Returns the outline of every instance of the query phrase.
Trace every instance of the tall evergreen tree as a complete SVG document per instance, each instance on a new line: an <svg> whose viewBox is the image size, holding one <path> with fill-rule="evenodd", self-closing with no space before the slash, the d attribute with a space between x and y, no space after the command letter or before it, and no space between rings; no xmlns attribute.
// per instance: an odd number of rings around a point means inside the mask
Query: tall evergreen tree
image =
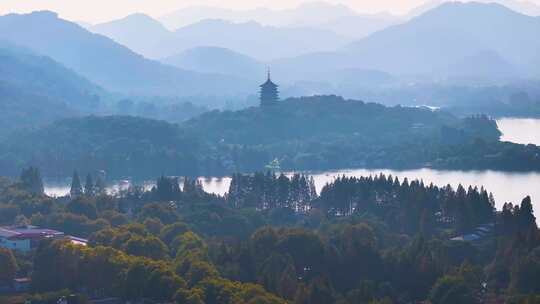
<svg viewBox="0 0 540 304"><path fill-rule="evenodd" d="M521 230L526 231L532 227L537 227L536 223L536 219L533 213L533 207L531 202L531 198L532 197L528 196L522 200L521 206L517 215L519 228Z"/></svg>
<svg viewBox="0 0 540 304"><path fill-rule="evenodd" d="M83 193L83 189L81 183L80 178L77 171L74 171L71 187L70 194L73 197L77 197L82 195Z"/></svg>
<svg viewBox="0 0 540 304"><path fill-rule="evenodd" d="M105 182L101 176L99 174L96 179L96 181L94 187L95 194L99 195L104 194L106 194L106 187Z"/></svg>
<svg viewBox="0 0 540 304"><path fill-rule="evenodd" d="M85 183L84 188L84 194L88 196L94 196L95 194L95 188L93 180L91 175L89 174L87 174Z"/></svg>
<svg viewBox="0 0 540 304"><path fill-rule="evenodd" d="M40 195L44 194L44 188L43 183L39 169L34 167L30 167L23 170L21 174L20 179L22 186L25 190L33 194Z"/></svg>

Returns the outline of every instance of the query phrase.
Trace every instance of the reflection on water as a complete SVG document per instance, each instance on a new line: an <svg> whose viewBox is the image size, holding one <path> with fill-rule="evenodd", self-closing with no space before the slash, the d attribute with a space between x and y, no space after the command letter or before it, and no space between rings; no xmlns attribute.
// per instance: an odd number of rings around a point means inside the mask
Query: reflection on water
<svg viewBox="0 0 540 304"><path fill-rule="evenodd" d="M205 191L210 193L214 193L220 195L224 195L228 190L231 179L230 177L199 177ZM118 181L115 181L107 187L107 192L110 194L116 194L128 190L131 185L141 186L147 191L152 189L156 185L155 181L134 182L134 183L128 180L122 180ZM55 197L60 197L68 195L70 191L70 181L65 181L63 182L45 182L45 191L47 195ZM182 179L179 186L183 187Z"/></svg>
<svg viewBox="0 0 540 304"><path fill-rule="evenodd" d="M382 174L398 176L401 180L406 177L410 179L421 179L427 184L432 183L438 186L445 186L449 184L456 188L460 183L466 187L470 185L479 187L483 186L494 195L499 210L505 202L520 203L523 198L528 195L532 197L535 210L540 214L540 173L513 173L493 171L446 171L426 169L399 171L384 169L378 170L355 169L310 174L314 177L318 193L325 184L331 182L338 176L343 175L356 177ZM505 118L497 121L500 129L503 133L502 140L525 144L533 143L540 146L540 119L523 119ZM200 179L206 192L224 195L228 190L231 179L227 177L221 178L205 177ZM69 193L69 182L45 185L46 194L53 196L63 196ZM109 193L116 193L127 189L130 185L129 181L117 181L107 189ZM156 183L152 181L140 183L147 190L151 189Z"/></svg>
<svg viewBox="0 0 540 304"><path fill-rule="evenodd" d="M497 122L499 128L503 134L501 140L506 141L522 144L531 144L540 145L540 119L528 119L508 118L498 119Z"/></svg>
<svg viewBox="0 0 540 304"><path fill-rule="evenodd" d="M406 177L410 180L419 179L423 180L426 184L432 183L438 186L445 186L449 184L455 188L460 184L466 187L470 185L479 187L483 186L494 195L499 210L505 202L520 203L523 198L528 195L532 197L535 210L540 213L540 173L514 173L495 171L447 171L428 169L421 169L400 171L384 169L377 170L367 169L356 169L352 170L341 170L309 174L314 177L316 188L319 193L324 185L332 181L337 177L343 175L356 177L383 174L395 176L402 180ZM210 178L206 177L200 179L206 192L222 195L228 191L231 179L229 177L217 178ZM63 186L46 186L46 193L53 196L61 196L69 193L69 186L65 185ZM127 185L115 184L107 189L113 193L123 189L127 189ZM156 183L152 182L146 182L142 184L146 189L150 189Z"/></svg>
<svg viewBox="0 0 540 304"><path fill-rule="evenodd" d="M483 187L494 194L498 210L506 202L520 203L525 196L530 195L537 210L540 210L540 173L514 173L495 171L447 171L428 169L421 169L400 171L383 169L379 170L356 169L330 172L314 175L315 182L318 190L322 188L327 182L331 182L336 177L341 175L352 176L363 176L376 175L380 173L389 174L396 176L402 181L406 176L410 180L417 179L421 179L427 184L431 183L441 187L449 184L455 188L460 184L466 187L471 186Z"/></svg>

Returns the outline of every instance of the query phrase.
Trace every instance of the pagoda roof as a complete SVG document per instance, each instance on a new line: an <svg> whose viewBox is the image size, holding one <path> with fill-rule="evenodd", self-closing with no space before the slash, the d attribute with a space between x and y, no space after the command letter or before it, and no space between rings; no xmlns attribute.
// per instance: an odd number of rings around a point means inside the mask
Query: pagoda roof
<svg viewBox="0 0 540 304"><path fill-rule="evenodd" d="M259 86L262 87L268 87L266 86L278 87L278 85L272 82L271 79L267 79L267 81L261 85Z"/></svg>

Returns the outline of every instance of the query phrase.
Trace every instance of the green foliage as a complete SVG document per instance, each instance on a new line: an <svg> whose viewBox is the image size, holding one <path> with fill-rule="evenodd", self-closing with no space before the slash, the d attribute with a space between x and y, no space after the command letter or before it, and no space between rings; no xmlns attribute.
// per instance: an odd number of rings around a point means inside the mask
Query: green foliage
<svg viewBox="0 0 540 304"><path fill-rule="evenodd" d="M73 168L77 168L80 172L90 172L105 169L110 177L127 175L137 177L157 176L161 174L174 174L180 172L192 174L197 172L197 162L195 158L199 146L198 142L181 130L175 125L160 121L124 116L113 116L99 117L91 116L82 118L75 118L58 121L50 125L35 131L24 132L8 139L0 150L1 159L0 170L7 173L11 170L21 170L10 165L11 161L25 163L31 160L41 169L43 173L62 172L67 175ZM61 158L53 157L62 154Z"/></svg>
<svg viewBox="0 0 540 304"><path fill-rule="evenodd" d="M33 194L38 195L44 195L44 190L43 183L39 169L34 167L30 167L23 170L20 177L21 185L23 189Z"/></svg>
<svg viewBox="0 0 540 304"><path fill-rule="evenodd" d="M522 294L540 294L540 286L538 283L540 279L540 246L530 252L527 256L521 258L516 262L512 268L510 278L510 286L513 290Z"/></svg>
<svg viewBox="0 0 540 304"><path fill-rule="evenodd" d="M459 277L451 276L444 276L437 281L432 290L430 294L430 299L433 304L452 304L456 303L471 304L478 303L470 289L466 284L464 279Z"/></svg>
<svg viewBox="0 0 540 304"><path fill-rule="evenodd" d="M32 275L32 292L38 293L62 290L83 291L93 297L120 297L125 300L188 303L321 303L351 304L362 303L410 303L428 300L432 303L475 303L502 300L517 304L535 300L538 289L540 234L537 228L530 198L525 198L519 206L507 205L501 214L495 212L492 198L485 189L425 186L421 181L398 180L384 175L359 178L339 178L325 187L320 196L310 192L310 180L300 175L289 177L258 173L249 176L237 175L235 184L236 198L206 194L195 180L190 180L174 201L160 201L155 189L148 191L134 188L115 195L81 195L71 200L34 195L16 183L0 184L0 213L0 219L13 223L12 215L20 221L30 218L33 224L78 236L89 236L89 246L79 246L63 240L43 240L37 250L16 257L20 276ZM478 242L460 242L448 240L458 232L492 221L496 227Z"/></svg>
<svg viewBox="0 0 540 304"><path fill-rule="evenodd" d="M83 193L83 188L81 183L80 178L77 172L78 171L74 171L72 179L71 187L70 192L71 197L75 198L82 195Z"/></svg>
<svg viewBox="0 0 540 304"><path fill-rule="evenodd" d="M172 243L174 239L180 236L189 230L187 225L183 223L179 222L173 224L167 225L162 228L160 232L160 238L167 244L176 250L177 246L171 246Z"/></svg>
<svg viewBox="0 0 540 304"><path fill-rule="evenodd" d="M93 200L92 200L86 196L77 196L67 204L66 209L68 212L79 215L84 216L90 219L97 219L97 209Z"/></svg>
<svg viewBox="0 0 540 304"><path fill-rule="evenodd" d="M123 248L127 254L147 257L153 259L164 259L168 254L168 248L159 238L152 236L145 237L135 236L129 239L123 246Z"/></svg>
<svg viewBox="0 0 540 304"><path fill-rule="evenodd" d="M145 205L141 210L138 215L139 219L143 220L149 218L154 218L159 219L162 223L167 224L171 224L177 221L178 217L174 210L172 205L162 202L164 203L154 203Z"/></svg>
<svg viewBox="0 0 540 304"><path fill-rule="evenodd" d="M540 170L540 162L536 156L539 151L538 147L499 142L500 133L494 121L485 116L476 116L460 119L446 112L396 106L390 107L332 96L315 96L286 100L268 109L252 108L240 111L211 111L180 125L147 119L124 116L86 117L61 120L38 130L21 132L6 139L0 148L0 170L14 176L24 165L32 164L40 167L45 175L66 175L74 168L87 172L104 169L112 177L131 176L145 178L150 176L183 174L190 176L231 174L235 172L254 172L277 159L284 170L321 170L335 168L368 167L405 168L429 166L438 168L469 169ZM158 200L177 200L177 195L162 185L160 180Z"/></svg>
<svg viewBox="0 0 540 304"><path fill-rule="evenodd" d="M14 256L10 249L0 248L0 283L6 283L10 284L15 277L18 267Z"/></svg>

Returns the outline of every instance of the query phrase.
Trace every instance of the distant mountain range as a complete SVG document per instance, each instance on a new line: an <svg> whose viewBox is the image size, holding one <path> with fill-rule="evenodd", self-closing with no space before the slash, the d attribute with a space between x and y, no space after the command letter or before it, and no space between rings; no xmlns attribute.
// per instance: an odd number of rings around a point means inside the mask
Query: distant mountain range
<svg viewBox="0 0 540 304"><path fill-rule="evenodd" d="M465 3L456 2L443 4L404 24L388 28L350 45L344 52L355 58L362 66L398 74L428 74L435 69L459 62L465 58L486 51L493 52L520 70L532 74L538 75L540 70L533 67L533 63L538 62L540 51L540 40L533 37L540 37L540 18L523 15L497 4Z"/></svg>
<svg viewBox="0 0 540 304"><path fill-rule="evenodd" d="M534 16L540 16L540 6L539 6L532 2L527 1L515 0L475 0L475 2L482 3L494 3L502 5L510 9L525 15ZM430 10L435 8L445 3L452 2L448 0L431 0L415 8L408 13L407 18L411 19L418 16L423 14Z"/></svg>
<svg viewBox="0 0 540 304"><path fill-rule="evenodd" d="M340 50L333 52L322 52L274 61L271 65L278 74L293 78L307 79L307 77L330 75L333 71L350 68L357 68L383 71L396 75L406 76L415 75L426 75L437 78L449 75L466 77L478 75L478 71L490 65L495 65L504 70L502 76L540 77L540 38L540 18L523 15L498 4L464 3L455 2L441 5L403 24L393 26L357 41ZM481 60L469 60L479 54L491 54ZM490 79L497 79L502 75L483 74ZM465 61L468 61L466 69L455 69Z"/></svg>
<svg viewBox="0 0 540 304"><path fill-rule="evenodd" d="M180 28L173 32L168 30L157 21L146 15L136 14L123 19L90 27L91 31L108 37L150 58L158 59L168 57L179 53L185 50L197 47L216 47L227 48L233 51L246 54L259 60L267 60L304 54L316 51L329 51L344 46L353 40L343 37L330 30L305 27L284 27L268 26L252 21L237 23L220 19L205 19Z"/></svg>
<svg viewBox="0 0 540 304"><path fill-rule="evenodd" d="M497 4L433 1L412 11L408 22L386 14L370 16L360 15L345 7L319 3L307 4L291 10L271 11L262 9L242 12L201 7L185 9L160 19L170 27L174 19L194 23L180 28L174 32L169 31L157 21L147 16L133 15L121 20L93 27L93 31L99 32L146 55L157 58L163 57L162 62L171 63L181 68L235 75L227 64L217 66L217 62L233 53L239 53L251 58L243 63L259 67L242 69L248 76L250 70L260 71L261 64L247 63L254 60L272 67L278 77L285 82L312 81L325 81L333 83L348 76L339 71L362 70L384 72L400 76L425 75L439 79L457 79L486 78L490 80L537 77L540 73L536 66L540 61L539 43L540 18L524 15ZM313 12L308 19L301 20L293 18L303 12ZM507 6L526 5L510 0L499 0ZM279 25L283 27L265 26L253 21L246 21L248 15L264 24ZM203 17L218 17L244 23L235 23L230 21L203 19ZM306 26L311 28L289 28L292 24ZM279 22L271 18L288 15ZM345 33L344 37L336 36L333 32ZM363 37L353 40L345 37Z"/></svg>
<svg viewBox="0 0 540 304"><path fill-rule="evenodd" d="M146 14L133 14L121 19L88 27L90 31L106 36L142 55L152 58L160 58L155 54L163 53L159 51L158 46L173 39L173 34L160 23Z"/></svg>
<svg viewBox="0 0 540 304"><path fill-rule="evenodd" d="M243 94L252 89L250 85L244 81L218 75L208 75L180 69L147 59L140 55L104 36L93 34L76 24L59 18L54 12L36 12L31 14L11 14L0 17L0 39L29 48L39 53L50 57L95 83L111 91L135 95L185 96L200 95L218 95Z"/></svg>
<svg viewBox="0 0 540 304"><path fill-rule="evenodd" d="M386 21L390 16L393 19L399 19L398 17L387 15L375 15L361 14L344 5L337 5L320 1L318 2L308 2L291 9L277 10L262 8L247 10L235 10L204 6L195 6L182 9L158 18L160 22L170 29L173 30L207 19L220 19L238 23L242 23L252 21L265 25L280 27L315 27L322 28L323 25L333 23L343 18L356 17L361 17L380 18Z"/></svg>
<svg viewBox="0 0 540 304"><path fill-rule="evenodd" d="M353 29L359 15L340 6L325 6L320 4L302 7L307 11L328 8L327 20L316 14L296 24L309 27L286 27L268 26L252 21L237 23L230 21L207 19L183 27L173 32L151 17L139 14L104 24L93 26L91 30L102 34L95 34L74 23L63 20L50 11L22 15L12 14L0 17L0 39L28 48L39 54L46 56L107 91L130 95L172 97L212 96L242 98L257 93L258 85L264 80L266 67L270 67L285 96L301 94L341 94L394 87L402 87L419 80L443 84L471 80L477 83L497 83L519 79L540 78L540 32L540 18L521 14L498 4L452 2L440 5L408 21L396 24L377 31L364 38L352 39L335 34L332 30L316 29L310 26L318 22L337 25L332 17L339 16L343 27ZM375 17L395 22L391 16L381 14ZM151 60L138 53L160 59Z"/></svg>

